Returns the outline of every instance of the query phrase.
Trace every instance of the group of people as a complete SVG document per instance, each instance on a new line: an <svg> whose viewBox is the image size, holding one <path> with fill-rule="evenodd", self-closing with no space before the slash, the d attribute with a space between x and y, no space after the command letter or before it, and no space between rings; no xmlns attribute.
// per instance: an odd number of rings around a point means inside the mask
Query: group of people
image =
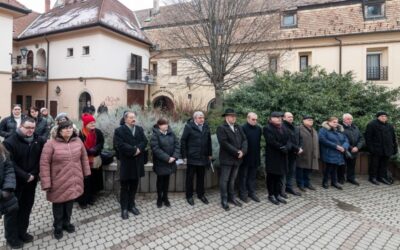
<svg viewBox="0 0 400 250"><path fill-rule="evenodd" d="M217 136L220 147L219 153L221 206L225 210L230 210L229 203L239 207L250 200L261 202L256 193L257 172L261 164L261 138L265 137L265 161L266 183L269 201L276 205L287 203L288 194L299 196L307 190L316 190L310 180L311 171L319 169L319 158L324 164L322 187L327 189L331 186L341 190L345 181L355 185L359 185L355 177L355 167L357 155L365 144L370 154L369 179L372 184L391 184L387 167L389 158L397 152L397 142L393 127L388 121L388 113L378 112L375 119L369 123L364 137L354 124L352 114L344 114L340 124L338 117L331 117L324 122L318 132L314 127L314 118L309 115L304 115L300 126L294 125L294 116L289 112L272 112L264 128L258 125L257 113L249 112L244 126L236 123L237 115L233 109L226 109L223 115L225 122L217 128ZM103 133L96 127L96 120L91 113L82 113L82 130L78 130L65 113L60 113L54 121L48 118L47 110L31 107L28 116L22 116L20 105L15 105L12 110L12 115L3 119L0 124L0 134L5 140L0 146L0 212L4 215L5 237L11 248L20 248L25 243L33 241L33 236L27 232L30 214L34 203L36 186L39 181L52 205L54 221L54 237L60 240L63 236L63 231L74 232L75 228L71 221L73 202L78 201L82 209L93 203L99 189L97 181L103 175L99 169L104 141ZM210 203L205 195L204 180L206 170L213 166L211 132L204 115L201 111L196 111L186 124L181 138L177 137L169 125L167 118L159 118L153 128L150 144L147 139L143 128L136 124L136 114L131 111L125 111L119 127L115 129L113 141L116 156L120 164L120 197L121 219L129 219L129 213L140 215L135 199L140 178L144 176L144 166L147 161L149 144L152 152L153 169L157 176L156 184L157 194L156 204L158 208L171 206L168 194L170 177L176 170L177 164L186 163L186 200L189 205L194 206L194 177L196 176L196 197L204 204ZM238 195L234 189L238 183Z"/></svg>

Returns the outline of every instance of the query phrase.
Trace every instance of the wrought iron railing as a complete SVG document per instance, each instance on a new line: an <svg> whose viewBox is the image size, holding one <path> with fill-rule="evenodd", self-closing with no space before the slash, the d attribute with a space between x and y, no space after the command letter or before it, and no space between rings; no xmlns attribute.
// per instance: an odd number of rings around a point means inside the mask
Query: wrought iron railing
<svg viewBox="0 0 400 250"><path fill-rule="evenodd" d="M388 80L388 67L386 66L382 67L367 67L367 80L377 81Z"/></svg>
<svg viewBox="0 0 400 250"><path fill-rule="evenodd" d="M136 69L137 68L128 68L127 73L127 82L129 83L148 84L154 84L156 79L156 77L148 72L147 70L142 70L138 72Z"/></svg>

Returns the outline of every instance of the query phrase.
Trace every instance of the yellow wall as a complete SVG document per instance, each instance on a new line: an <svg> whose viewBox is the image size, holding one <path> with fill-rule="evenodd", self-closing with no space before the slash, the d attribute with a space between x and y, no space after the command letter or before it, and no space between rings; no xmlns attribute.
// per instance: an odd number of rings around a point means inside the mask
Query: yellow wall
<svg viewBox="0 0 400 250"><path fill-rule="evenodd" d="M0 115L2 119L6 116L10 115L11 109L11 92L12 88L11 79L11 74L1 73L0 74L0 81L1 85L0 90Z"/></svg>

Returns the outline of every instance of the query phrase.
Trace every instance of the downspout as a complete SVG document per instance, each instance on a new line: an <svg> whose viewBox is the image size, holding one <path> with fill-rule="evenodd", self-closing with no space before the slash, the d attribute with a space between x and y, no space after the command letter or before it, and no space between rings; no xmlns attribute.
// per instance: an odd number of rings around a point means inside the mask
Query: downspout
<svg viewBox="0 0 400 250"><path fill-rule="evenodd" d="M342 40L338 39L340 38L335 37L334 39L339 42L339 73L341 76L342 72Z"/></svg>
<svg viewBox="0 0 400 250"><path fill-rule="evenodd" d="M49 62L50 54L49 45L50 43L45 34L44 39L46 40L47 44L47 63L46 61L47 65L46 64L47 72L47 76L46 93L46 108L50 109L49 108Z"/></svg>

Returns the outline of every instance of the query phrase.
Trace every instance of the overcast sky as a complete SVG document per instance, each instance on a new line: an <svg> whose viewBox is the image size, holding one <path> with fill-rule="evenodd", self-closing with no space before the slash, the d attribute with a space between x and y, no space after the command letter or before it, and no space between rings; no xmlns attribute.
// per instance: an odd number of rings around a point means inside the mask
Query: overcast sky
<svg viewBox="0 0 400 250"><path fill-rule="evenodd" d="M129 8L133 10L139 10L149 8L151 8L153 4L153 0L118 0L121 2ZM41 13L44 11L44 6L45 0L17 0L26 6L28 8L33 10L34 11ZM51 0L51 4L53 5L56 0ZM163 0L161 0L159 5L162 5Z"/></svg>

